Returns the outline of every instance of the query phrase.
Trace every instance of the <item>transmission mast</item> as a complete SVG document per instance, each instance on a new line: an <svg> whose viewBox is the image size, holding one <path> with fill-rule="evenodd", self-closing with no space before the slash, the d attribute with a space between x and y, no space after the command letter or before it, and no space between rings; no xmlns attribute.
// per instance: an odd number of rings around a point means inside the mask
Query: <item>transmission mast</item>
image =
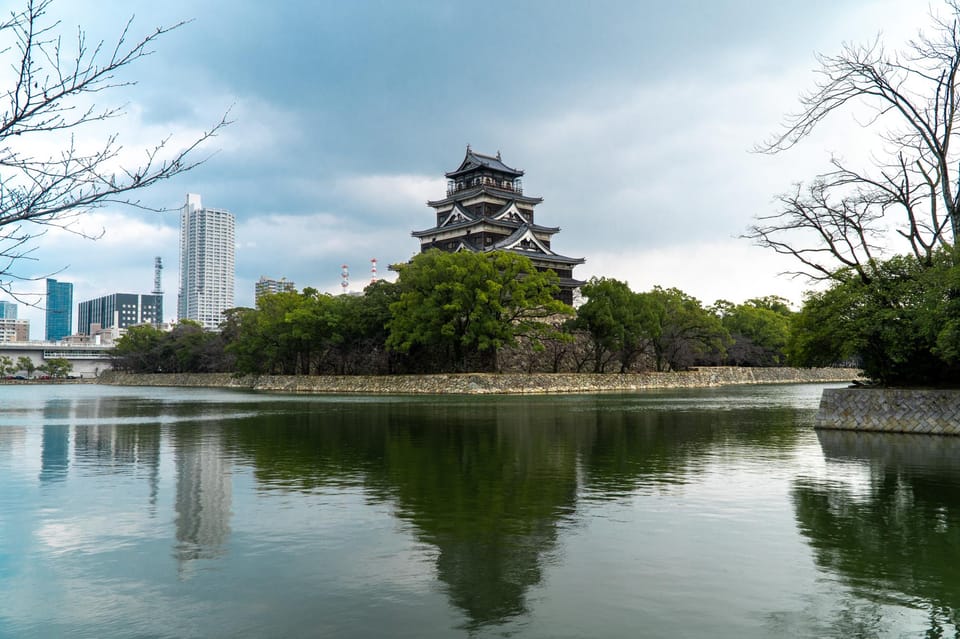
<svg viewBox="0 0 960 639"><path fill-rule="evenodd" d="M341 268L341 284L340 284L343 294L346 294L349 286L349 276L350 278L349 268L347 264L343 264Z"/></svg>
<svg viewBox="0 0 960 639"><path fill-rule="evenodd" d="M371 262L371 284L375 284L378 280L377 265L377 259L372 257Z"/></svg>

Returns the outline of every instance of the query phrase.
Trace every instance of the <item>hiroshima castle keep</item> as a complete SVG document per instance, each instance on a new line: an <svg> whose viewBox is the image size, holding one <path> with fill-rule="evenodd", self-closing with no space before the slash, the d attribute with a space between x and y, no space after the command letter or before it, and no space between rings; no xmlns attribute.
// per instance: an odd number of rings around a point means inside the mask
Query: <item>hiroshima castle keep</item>
<svg viewBox="0 0 960 639"><path fill-rule="evenodd" d="M573 268L586 260L561 255L551 250L551 239L561 228L535 224L534 209L543 199L524 195L521 179L525 172L505 165L498 152L494 157L474 152L468 144L465 157L457 169L446 173L447 191L446 198L426 203L436 211L436 226L411 233L421 241L421 253L433 248L450 252L463 251L485 252L497 250L513 252L528 257L539 271L552 270L558 275L561 292L558 298L568 304L572 303L573 291L584 283L573 278Z"/></svg>

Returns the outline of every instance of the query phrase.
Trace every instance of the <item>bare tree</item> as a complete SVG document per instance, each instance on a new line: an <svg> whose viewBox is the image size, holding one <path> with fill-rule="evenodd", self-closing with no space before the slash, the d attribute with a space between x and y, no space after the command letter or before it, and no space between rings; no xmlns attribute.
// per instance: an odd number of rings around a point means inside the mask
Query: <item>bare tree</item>
<svg viewBox="0 0 960 639"><path fill-rule="evenodd" d="M820 78L812 91L801 96L801 111L788 119L782 132L757 148L762 152L776 153L792 148L831 114L846 109L865 108L868 115L862 125L877 130L886 155L866 170L856 170L837 157L831 160L832 169L814 179L810 186L798 185L794 192L780 196L777 213L758 217L745 236L761 245L798 259L802 267L793 274L803 274L815 279L829 279L838 267L850 267L867 283L873 278L873 262L885 249L913 254L920 262L929 264L936 249L954 247L960 236L960 155L953 149L960 98L960 0L945 0L947 17L932 15L932 36L921 34L900 53L887 53L878 40L868 45L844 45L838 56L818 56Z"/></svg>
<svg viewBox="0 0 960 639"><path fill-rule="evenodd" d="M109 134L93 146L77 141L79 132L124 115L124 107L95 104L104 94L131 86L135 82L121 78L119 73L152 53L152 46L160 38L185 23L159 28L143 37L131 40L131 21L127 22L115 43L88 42L82 28L68 46L60 39L60 22L48 17L52 0L26 0L24 9L12 11L0 24L0 72L8 71L9 89L0 92L0 279L0 289L12 294L11 281L24 278L14 272L15 265L36 249L36 240L51 227L60 227L88 237L88 233L74 227L79 215L109 204L121 204L157 211L134 198L138 191L196 167L207 158L195 158L198 147L227 125L226 116L183 148L173 149L170 136L144 151L142 158L130 164L116 133ZM58 151L46 154L39 150L52 139Z"/></svg>

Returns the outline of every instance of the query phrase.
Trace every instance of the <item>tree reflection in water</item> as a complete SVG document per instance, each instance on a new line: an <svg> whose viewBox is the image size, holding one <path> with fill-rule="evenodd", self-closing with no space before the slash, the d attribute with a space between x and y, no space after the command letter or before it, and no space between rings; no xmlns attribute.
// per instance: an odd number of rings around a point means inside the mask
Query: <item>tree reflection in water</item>
<svg viewBox="0 0 960 639"><path fill-rule="evenodd" d="M385 402L365 405L362 411L329 402L317 404L317 411L269 414L239 422L225 434L235 456L253 461L255 478L266 488L309 491L326 487L360 486L374 499L394 504L396 516L409 523L418 540L437 548L436 571L452 604L465 613L467 630L503 623L528 613L527 592L542 581L544 566L559 552L558 541L562 528L576 524L581 499L620 499L638 490L663 490L690 480L702 468L705 458L720 451L734 455L744 447L769 449L772 455L787 455L797 437L792 409L767 411L762 419L749 411L677 411L661 409L624 411L613 398L582 398L575 402L551 399L438 400L425 409L424 402Z"/></svg>
<svg viewBox="0 0 960 639"><path fill-rule="evenodd" d="M792 493L799 529L811 545L818 567L836 576L860 599L881 605L896 604L926 611L929 619L928 637L942 636L949 629L956 634L960 625L960 564L955 560L960 546L960 494L955 490L960 478L960 439L914 435L856 433L845 431L818 431L818 435L829 468L864 470L868 481L861 483L803 477L795 480ZM882 608L877 611L880 627L894 626L894 619L883 619Z"/></svg>

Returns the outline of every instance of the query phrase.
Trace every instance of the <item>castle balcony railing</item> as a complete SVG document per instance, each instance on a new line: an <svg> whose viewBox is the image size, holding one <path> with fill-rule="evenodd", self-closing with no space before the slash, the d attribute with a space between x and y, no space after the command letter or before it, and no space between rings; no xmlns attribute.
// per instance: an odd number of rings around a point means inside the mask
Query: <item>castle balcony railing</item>
<svg viewBox="0 0 960 639"><path fill-rule="evenodd" d="M520 179L510 180L498 179L487 176L481 177L475 177L468 180L448 180L447 187L447 196L450 196L458 192L483 186L494 188L523 195L522 181Z"/></svg>

